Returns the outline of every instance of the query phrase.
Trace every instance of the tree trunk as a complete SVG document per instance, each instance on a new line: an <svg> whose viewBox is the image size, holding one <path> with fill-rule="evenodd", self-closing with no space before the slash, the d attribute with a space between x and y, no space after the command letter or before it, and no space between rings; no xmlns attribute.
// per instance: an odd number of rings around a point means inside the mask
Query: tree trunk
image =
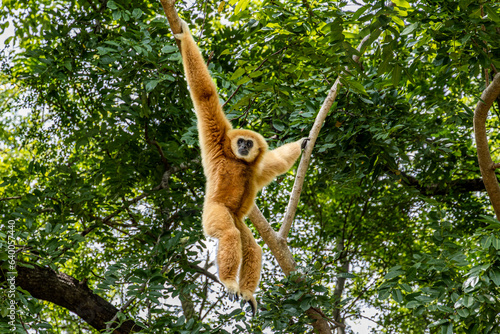
<svg viewBox="0 0 500 334"><path fill-rule="evenodd" d="M497 73L489 86L485 90L481 96L481 101L478 102L474 113L474 131L477 149L478 161L484 184L490 198L497 219L500 220L500 186L495 173L497 166L493 161L490 153L486 129L486 122L489 110L495 100L500 94L500 73Z"/></svg>

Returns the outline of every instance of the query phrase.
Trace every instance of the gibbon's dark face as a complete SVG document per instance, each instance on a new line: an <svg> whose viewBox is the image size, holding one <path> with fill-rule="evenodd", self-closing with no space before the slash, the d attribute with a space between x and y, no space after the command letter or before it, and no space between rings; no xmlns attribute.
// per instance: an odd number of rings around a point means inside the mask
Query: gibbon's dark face
<svg viewBox="0 0 500 334"><path fill-rule="evenodd" d="M246 140L242 138L239 138L237 142L238 149L238 153L242 156L247 156L252 148L254 144L252 140Z"/></svg>

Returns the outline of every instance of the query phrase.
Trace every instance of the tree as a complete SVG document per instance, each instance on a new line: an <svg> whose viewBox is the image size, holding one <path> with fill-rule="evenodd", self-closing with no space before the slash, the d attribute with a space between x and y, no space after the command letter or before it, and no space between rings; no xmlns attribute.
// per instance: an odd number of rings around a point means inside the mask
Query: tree
<svg viewBox="0 0 500 334"><path fill-rule="evenodd" d="M202 236L200 216L205 183L200 163L194 114L180 64L180 56L159 2L113 1L4 3L1 29L13 24L16 33L2 57L0 210L5 226L0 235L2 251L1 329L10 329L10 300L17 302L15 326L20 333L29 328L51 332L249 332L300 333L313 331L312 318L324 324L317 332L352 332L353 321L363 318L364 307L377 308L376 332L399 333L497 333L500 325L500 227L481 177L473 135L474 108L487 100L480 95L498 80L500 8L495 2L369 1L361 6L348 6L346 2L276 1L257 3L246 1L176 3L180 16L190 23L235 126L254 129L268 138L271 148L308 134L332 86L336 86L338 95L330 108L314 147L295 216L282 223L296 173L292 172L266 188L256 202L262 213L254 212L251 218L263 240L265 255L258 316L250 320L238 303L230 303L216 277L211 243ZM499 162L499 100L492 96L490 113L483 117L493 164ZM273 232L286 236L286 248L272 245ZM288 248L289 256L273 252ZM281 255L289 263L275 262Z"/></svg>

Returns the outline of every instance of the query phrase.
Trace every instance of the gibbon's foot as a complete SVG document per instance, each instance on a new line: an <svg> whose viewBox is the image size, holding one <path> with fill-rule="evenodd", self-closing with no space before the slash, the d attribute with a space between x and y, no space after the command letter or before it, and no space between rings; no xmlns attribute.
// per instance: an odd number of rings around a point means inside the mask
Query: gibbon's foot
<svg viewBox="0 0 500 334"><path fill-rule="evenodd" d="M252 313L252 316L255 316L257 311L257 302L252 293L248 291L241 291L241 296L244 301L248 302L249 306L250 305Z"/></svg>
<svg viewBox="0 0 500 334"><path fill-rule="evenodd" d="M222 282L225 287L228 293L228 296L231 301L235 301L239 300L240 295L241 296L238 283L234 280L229 280L225 281L221 279L219 280Z"/></svg>
<svg viewBox="0 0 500 334"><path fill-rule="evenodd" d="M306 137L304 138L302 138L301 149L304 150L307 146L309 140L310 142L310 138Z"/></svg>
<svg viewBox="0 0 500 334"><path fill-rule="evenodd" d="M257 301L252 296L252 298L248 300L242 299L244 300L248 303L251 309L252 315L252 317L255 317L257 310Z"/></svg>
<svg viewBox="0 0 500 334"><path fill-rule="evenodd" d="M229 300L232 302L239 301L240 296L239 293L233 293L229 292L228 295Z"/></svg>

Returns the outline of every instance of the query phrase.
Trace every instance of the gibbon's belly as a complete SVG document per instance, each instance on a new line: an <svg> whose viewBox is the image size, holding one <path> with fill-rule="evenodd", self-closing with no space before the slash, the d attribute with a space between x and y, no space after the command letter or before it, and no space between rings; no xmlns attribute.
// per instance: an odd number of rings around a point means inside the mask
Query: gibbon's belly
<svg viewBox="0 0 500 334"><path fill-rule="evenodd" d="M250 210L256 194L255 187L251 182L253 174L247 165L234 163L226 163L224 167L218 169L213 177L208 182L209 196L210 200L223 204L234 213L241 218Z"/></svg>

